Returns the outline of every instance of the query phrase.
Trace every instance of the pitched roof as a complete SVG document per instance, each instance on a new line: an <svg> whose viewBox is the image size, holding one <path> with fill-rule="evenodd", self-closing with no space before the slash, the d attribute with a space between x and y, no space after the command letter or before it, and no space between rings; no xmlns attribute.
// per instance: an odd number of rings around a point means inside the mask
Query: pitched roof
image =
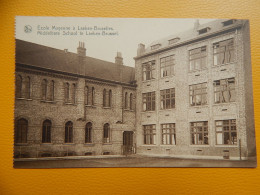
<svg viewBox="0 0 260 195"><path fill-rule="evenodd" d="M204 24L200 24L198 27L198 29L192 29L176 34L174 34L159 40L156 40L146 47L145 51L142 55L158 50L183 43L189 41L189 40L198 39L207 35L217 33L217 32L226 30L235 26L238 26L244 23L246 21L244 20L234 20L234 23L226 26L222 25L224 24L222 23L231 19L219 19ZM199 34L199 30L203 29L205 28L209 28L208 32L201 34ZM174 39L174 38L178 38L179 40L174 43L170 45L169 44L169 40ZM158 45L159 43L160 47L157 48L159 49L151 49L151 46L156 45Z"/></svg>
<svg viewBox="0 0 260 195"><path fill-rule="evenodd" d="M17 39L16 42L16 63L19 64L30 65L36 67L48 69L69 73L76 74L89 77L94 78L125 83L132 83L135 79L135 73L134 68L122 65L122 78L120 78L120 65L110 62L86 56L84 59L82 66L80 63L78 54L45 46ZM80 67L83 66L83 68Z"/></svg>

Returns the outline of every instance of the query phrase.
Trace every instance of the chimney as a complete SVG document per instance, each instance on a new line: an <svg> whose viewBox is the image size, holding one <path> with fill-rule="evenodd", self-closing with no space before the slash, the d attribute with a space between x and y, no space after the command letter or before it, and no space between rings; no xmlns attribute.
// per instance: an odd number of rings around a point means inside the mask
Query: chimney
<svg viewBox="0 0 260 195"><path fill-rule="evenodd" d="M79 45L77 49L77 54L82 57L86 56L86 50L84 42L79 42Z"/></svg>
<svg viewBox="0 0 260 195"><path fill-rule="evenodd" d="M199 20L200 19L196 19L194 23L194 31L197 31L200 25Z"/></svg>
<svg viewBox="0 0 260 195"><path fill-rule="evenodd" d="M115 64L119 65L123 65L123 60L121 52L117 52L117 56L115 58Z"/></svg>
<svg viewBox="0 0 260 195"><path fill-rule="evenodd" d="M145 45L141 43L138 45L137 53L137 57L138 56L142 55L145 51Z"/></svg>

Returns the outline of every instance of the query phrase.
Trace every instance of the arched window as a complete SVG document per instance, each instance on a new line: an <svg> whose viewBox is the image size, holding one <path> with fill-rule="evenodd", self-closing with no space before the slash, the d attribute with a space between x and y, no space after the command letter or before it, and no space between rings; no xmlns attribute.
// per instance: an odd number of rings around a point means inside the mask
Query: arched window
<svg viewBox="0 0 260 195"><path fill-rule="evenodd" d="M41 84L42 94L42 100L46 100L47 94L47 80L45 79L41 81L43 82Z"/></svg>
<svg viewBox="0 0 260 195"><path fill-rule="evenodd" d="M88 86L85 86L85 105L89 105L89 90Z"/></svg>
<svg viewBox="0 0 260 195"><path fill-rule="evenodd" d="M30 99L31 97L31 81L29 75L27 78L26 76L25 83L25 97L26 99Z"/></svg>
<svg viewBox="0 0 260 195"><path fill-rule="evenodd" d="M133 102L133 94L131 92L130 97L130 110L133 110L134 109Z"/></svg>
<svg viewBox="0 0 260 195"><path fill-rule="evenodd" d="M22 96L22 78L19 74L16 79L16 98L21 98Z"/></svg>
<svg viewBox="0 0 260 195"><path fill-rule="evenodd" d="M70 121L66 123L65 126L65 143L73 143L73 123Z"/></svg>
<svg viewBox="0 0 260 195"><path fill-rule="evenodd" d="M69 102L69 94L70 96L69 91L69 83L65 83L64 96L65 94L65 102Z"/></svg>
<svg viewBox="0 0 260 195"><path fill-rule="evenodd" d="M27 138L28 126L28 122L27 120L22 118L23 119L19 119L16 124L15 135L15 143L27 143Z"/></svg>
<svg viewBox="0 0 260 195"><path fill-rule="evenodd" d="M71 99L73 104L77 103L76 102L76 84L74 83L73 82L72 87L71 91L72 89L72 94L70 95L72 95Z"/></svg>
<svg viewBox="0 0 260 195"><path fill-rule="evenodd" d="M85 143L92 143L92 123L90 122L86 124L85 131Z"/></svg>
<svg viewBox="0 0 260 195"><path fill-rule="evenodd" d="M50 95L49 99L50 101L54 101L54 86L55 84L53 80L52 80L50 84Z"/></svg>
<svg viewBox="0 0 260 195"><path fill-rule="evenodd" d="M106 89L104 89L103 92L103 107L106 107Z"/></svg>
<svg viewBox="0 0 260 195"><path fill-rule="evenodd" d="M42 143L51 143L51 127L52 125L50 120L46 120L43 122L42 131Z"/></svg>
<svg viewBox="0 0 260 195"><path fill-rule="evenodd" d="M112 105L112 90L109 90L109 97L108 104L109 102L108 106L111 107Z"/></svg>
<svg viewBox="0 0 260 195"><path fill-rule="evenodd" d="M105 143L109 143L110 141L110 135L111 137L110 133L111 135L110 131L110 127L108 123L107 123L104 125L103 134L104 132L103 137L103 142Z"/></svg>
<svg viewBox="0 0 260 195"><path fill-rule="evenodd" d="M96 88L92 87L92 91L91 96L92 99L91 102L93 106L95 103L95 89Z"/></svg>
<svg viewBox="0 0 260 195"><path fill-rule="evenodd" d="M126 110L128 107L128 94L129 93L125 92L125 99L124 104L125 102L124 107Z"/></svg>

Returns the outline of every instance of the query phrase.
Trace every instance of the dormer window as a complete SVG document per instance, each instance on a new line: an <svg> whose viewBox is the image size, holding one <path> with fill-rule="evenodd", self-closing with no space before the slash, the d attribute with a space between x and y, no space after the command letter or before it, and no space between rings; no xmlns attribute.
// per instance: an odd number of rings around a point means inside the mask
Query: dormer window
<svg viewBox="0 0 260 195"><path fill-rule="evenodd" d="M151 50L159 49L158 48L162 45L160 44L155 44L157 45L152 45L151 48Z"/></svg>
<svg viewBox="0 0 260 195"><path fill-rule="evenodd" d="M211 28L207 27L199 30L198 29L199 35L202 34L207 33L210 29Z"/></svg>
<svg viewBox="0 0 260 195"><path fill-rule="evenodd" d="M222 22L224 27L225 26L226 26L234 24L236 20L234 19L230 19L232 20L229 20Z"/></svg>
<svg viewBox="0 0 260 195"><path fill-rule="evenodd" d="M181 39L177 37L177 38L170 39L169 41L169 45L173 44L179 41Z"/></svg>

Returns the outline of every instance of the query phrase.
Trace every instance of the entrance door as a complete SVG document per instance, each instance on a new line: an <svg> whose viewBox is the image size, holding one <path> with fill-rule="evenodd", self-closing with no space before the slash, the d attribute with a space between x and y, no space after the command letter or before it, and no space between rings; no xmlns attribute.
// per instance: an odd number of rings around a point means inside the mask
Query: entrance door
<svg viewBox="0 0 260 195"><path fill-rule="evenodd" d="M133 152L133 131L124 131L123 134L123 154L125 155L134 153Z"/></svg>

